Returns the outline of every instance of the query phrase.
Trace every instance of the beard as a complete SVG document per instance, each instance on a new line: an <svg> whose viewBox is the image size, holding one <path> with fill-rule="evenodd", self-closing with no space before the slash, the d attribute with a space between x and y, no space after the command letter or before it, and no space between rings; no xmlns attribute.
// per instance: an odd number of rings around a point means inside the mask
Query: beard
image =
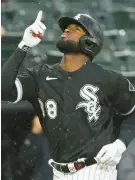
<svg viewBox="0 0 135 180"><path fill-rule="evenodd" d="M79 42L71 41L73 40L69 40L63 41L65 40L61 39L56 43L56 47L60 50L59 51L65 54L74 54L81 53L80 46L79 47Z"/></svg>

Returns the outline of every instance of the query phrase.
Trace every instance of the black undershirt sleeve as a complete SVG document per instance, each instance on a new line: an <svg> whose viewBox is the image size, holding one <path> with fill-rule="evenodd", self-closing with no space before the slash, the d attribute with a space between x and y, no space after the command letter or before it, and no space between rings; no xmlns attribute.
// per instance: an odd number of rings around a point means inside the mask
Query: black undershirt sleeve
<svg viewBox="0 0 135 180"><path fill-rule="evenodd" d="M18 48L17 48L7 61L3 64L1 72L1 90L2 92L11 90L13 88L15 81L16 78L20 67L27 53L27 52L24 51Z"/></svg>
<svg viewBox="0 0 135 180"><path fill-rule="evenodd" d="M115 72L110 72L109 76L108 77L107 91L108 97L113 106L116 110L123 118L120 128L120 133L118 137L120 139L127 145L130 143L135 136L135 88L130 82L127 78L124 77L119 74L113 73ZM109 83L110 82L112 83Z"/></svg>
<svg viewBox="0 0 135 180"><path fill-rule="evenodd" d="M10 101L14 103L16 103L20 101L21 100L28 100L35 97L36 95L36 90L37 86L36 81L36 77L35 72L37 72L37 68L39 67L33 68L35 67L27 69L25 72L19 75L18 74L19 69L27 53L24 51L18 48L15 51L7 61L3 64L1 74L1 97L3 101Z"/></svg>
<svg viewBox="0 0 135 180"><path fill-rule="evenodd" d="M24 51L18 48L17 48L10 57L3 65L1 71L1 99L5 101L9 100L9 101L11 100L12 101L16 99L17 95L17 93L15 85L15 81L20 67L27 53L27 52Z"/></svg>

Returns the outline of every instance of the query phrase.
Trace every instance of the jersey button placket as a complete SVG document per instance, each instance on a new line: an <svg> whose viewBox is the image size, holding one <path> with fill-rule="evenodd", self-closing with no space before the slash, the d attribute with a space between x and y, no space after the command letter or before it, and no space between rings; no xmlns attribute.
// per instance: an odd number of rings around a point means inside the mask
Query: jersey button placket
<svg viewBox="0 0 135 180"><path fill-rule="evenodd" d="M67 90L68 94L69 99L70 97L69 92L70 94L70 89ZM70 80L71 80L72 79L70 75L68 78L68 80ZM71 86L69 85L69 88ZM69 82L70 85L70 82L70 81Z"/></svg>
<svg viewBox="0 0 135 180"><path fill-rule="evenodd" d="M68 80L71 80L73 78L70 76L69 75ZM68 95L70 92L70 90L66 91L68 92ZM71 97L69 95L68 96Z"/></svg>
<svg viewBox="0 0 135 180"><path fill-rule="evenodd" d="M70 112L72 108L71 99L72 99L71 94L70 87L71 89L71 81L72 79L70 75L67 79L67 82L65 88L65 103L66 111L69 113Z"/></svg>

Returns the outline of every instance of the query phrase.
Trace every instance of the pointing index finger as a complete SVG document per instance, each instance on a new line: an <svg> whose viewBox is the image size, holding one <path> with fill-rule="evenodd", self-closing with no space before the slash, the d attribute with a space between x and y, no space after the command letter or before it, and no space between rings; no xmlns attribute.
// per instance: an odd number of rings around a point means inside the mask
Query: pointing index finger
<svg viewBox="0 0 135 180"><path fill-rule="evenodd" d="M36 22L37 21L41 21L42 19L43 12L40 10L35 21Z"/></svg>

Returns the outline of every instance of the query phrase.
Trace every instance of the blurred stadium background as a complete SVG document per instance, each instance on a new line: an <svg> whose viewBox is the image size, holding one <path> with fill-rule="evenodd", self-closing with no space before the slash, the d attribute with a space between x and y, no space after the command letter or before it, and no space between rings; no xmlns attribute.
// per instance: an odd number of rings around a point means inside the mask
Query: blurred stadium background
<svg viewBox="0 0 135 180"><path fill-rule="evenodd" d="M40 9L43 11L44 15L43 21L47 28L45 35L45 37L40 44L29 52L20 69L20 73L27 68L39 63L45 63L51 64L61 61L62 54L55 48L55 42L59 39L61 32L56 21L59 17L64 15L73 16L79 13L86 13L90 14L99 21L104 31L104 47L100 54L95 58L94 62L100 64L106 68L111 69L120 73L127 77L135 84L135 0L1 0L1 17L2 22L1 27L1 41L2 45L1 54L2 54L1 63L3 65L15 49L22 38L24 30L33 23ZM16 160L12 161L18 154L21 145L30 131L33 112L31 105L25 102L22 102L17 105L6 104L6 102L2 102L2 145L3 159L2 170L8 173L8 178L3 175L3 179L10 179L13 173L9 172L16 169ZM15 173L15 170L14 172L15 175L13 179L17 179L23 176ZM10 151L4 151L10 147ZM24 179L31 179L26 176ZM13 122L9 124L9 119ZM10 163L8 158L10 154ZM41 178L37 179L41 180Z"/></svg>
<svg viewBox="0 0 135 180"><path fill-rule="evenodd" d="M104 31L104 47L100 54L95 58L95 62L100 64L107 68L112 69L130 77L135 77L135 0L70 0L9 0L2 0L2 24L5 28L7 32L2 38L2 64L4 63L14 50L21 39L25 28L32 24L35 19L37 14L40 9L44 12L44 16L43 21L47 28L44 39L38 47L33 48L28 57L29 61L25 62L26 67L33 65L33 63L37 63L40 61L46 61L51 64L60 61L61 54L57 50L55 47L55 43L60 36L61 32L57 24L57 20L60 16L64 15L73 16L76 14L81 12L90 14L97 19L100 23Z"/></svg>

